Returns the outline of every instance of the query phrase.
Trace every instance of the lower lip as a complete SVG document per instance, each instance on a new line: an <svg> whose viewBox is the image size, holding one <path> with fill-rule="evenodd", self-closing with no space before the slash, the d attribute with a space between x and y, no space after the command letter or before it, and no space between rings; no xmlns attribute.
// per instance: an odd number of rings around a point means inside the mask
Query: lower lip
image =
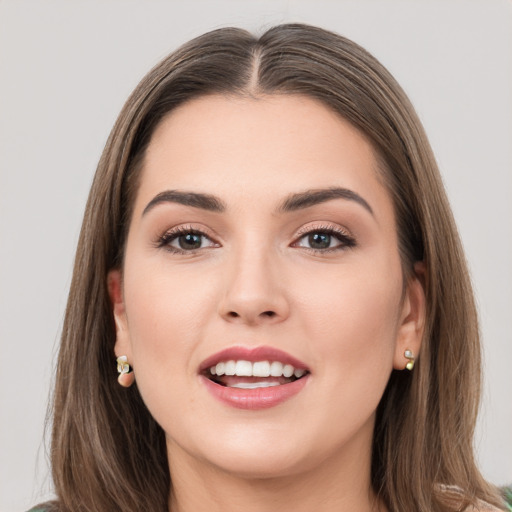
<svg viewBox="0 0 512 512"><path fill-rule="evenodd" d="M298 394L304 387L310 375L307 375L290 383L265 388L247 389L234 388L220 385L203 376L201 378L209 392L217 399L229 406L242 409L259 410L273 407L278 405Z"/></svg>

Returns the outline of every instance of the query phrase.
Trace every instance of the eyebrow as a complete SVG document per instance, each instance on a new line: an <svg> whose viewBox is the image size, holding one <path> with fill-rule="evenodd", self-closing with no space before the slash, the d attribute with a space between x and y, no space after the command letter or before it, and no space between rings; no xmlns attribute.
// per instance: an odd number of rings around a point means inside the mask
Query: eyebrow
<svg viewBox="0 0 512 512"><path fill-rule="evenodd" d="M192 192L185 192L174 190L167 190L156 195L147 205L142 214L143 216L160 203L166 203L170 202L214 212L223 212L227 209L225 203L220 199L215 196L208 194Z"/></svg>
<svg viewBox="0 0 512 512"><path fill-rule="evenodd" d="M369 213L373 215L373 210L367 201L355 192L349 189L338 187L332 187L323 189L312 189L297 193L289 194L277 209L277 213L284 213L291 212L307 208L335 199L343 199L356 202L365 208ZM219 198L210 194L172 190L167 190L156 195L147 205L142 214L143 216L160 203L176 203L217 213L225 212L227 208L226 204Z"/></svg>
<svg viewBox="0 0 512 512"><path fill-rule="evenodd" d="M369 213L373 215L373 210L367 201L357 193L349 189L338 187L332 187L323 189L313 189L298 193L295 193L288 196L278 209L279 212L291 212L306 208L335 199L344 199L358 203L366 209Z"/></svg>

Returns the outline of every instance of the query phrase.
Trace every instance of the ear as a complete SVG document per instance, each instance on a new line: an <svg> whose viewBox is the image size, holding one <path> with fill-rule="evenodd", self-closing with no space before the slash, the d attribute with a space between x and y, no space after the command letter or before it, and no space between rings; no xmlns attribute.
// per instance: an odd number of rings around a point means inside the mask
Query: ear
<svg viewBox="0 0 512 512"><path fill-rule="evenodd" d="M403 303L397 337L394 360L394 369L403 370L409 361L404 354L406 350L410 350L416 359L420 351L421 343L425 327L426 307L425 289L426 269L424 262L417 262L414 266L414 271L412 276L408 280Z"/></svg>
<svg viewBox="0 0 512 512"><path fill-rule="evenodd" d="M113 312L116 329L116 340L114 349L116 357L124 355L128 357L128 361L131 365L132 360L131 347L123 295L122 282L122 275L120 270L111 270L108 274L107 279L108 289L111 302L113 308Z"/></svg>

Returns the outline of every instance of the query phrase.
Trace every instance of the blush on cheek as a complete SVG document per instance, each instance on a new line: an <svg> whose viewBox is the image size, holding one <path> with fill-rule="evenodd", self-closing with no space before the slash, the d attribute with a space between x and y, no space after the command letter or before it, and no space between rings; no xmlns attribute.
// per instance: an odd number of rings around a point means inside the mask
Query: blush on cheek
<svg viewBox="0 0 512 512"><path fill-rule="evenodd" d="M321 340L315 347L321 361L338 360L340 365L345 365L348 361L357 366L362 360L367 367L375 368L383 364L390 367L398 329L399 309L401 290L399 283L382 279L382 274L378 280L370 277L363 280L345 277L338 288L330 287L332 293L326 294L324 289L314 297L309 296L308 313L304 315L304 330L311 339L316 337Z"/></svg>

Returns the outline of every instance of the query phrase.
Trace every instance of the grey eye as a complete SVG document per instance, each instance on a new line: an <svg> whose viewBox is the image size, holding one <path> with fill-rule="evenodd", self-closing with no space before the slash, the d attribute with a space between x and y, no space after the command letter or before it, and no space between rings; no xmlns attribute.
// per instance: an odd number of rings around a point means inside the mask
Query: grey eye
<svg viewBox="0 0 512 512"><path fill-rule="evenodd" d="M314 233L308 235L308 242L310 247L316 249L323 249L331 247L331 235L326 233Z"/></svg>
<svg viewBox="0 0 512 512"><path fill-rule="evenodd" d="M311 248L309 249L320 250L330 249L343 246L345 241L341 239L341 235L324 231L313 231L305 235L300 238L296 245L300 247Z"/></svg>
<svg viewBox="0 0 512 512"><path fill-rule="evenodd" d="M203 240L203 235L198 234L194 233L189 233L182 235L178 236L171 244L172 246L176 241L180 249L186 250L190 250L197 249L201 248Z"/></svg>

